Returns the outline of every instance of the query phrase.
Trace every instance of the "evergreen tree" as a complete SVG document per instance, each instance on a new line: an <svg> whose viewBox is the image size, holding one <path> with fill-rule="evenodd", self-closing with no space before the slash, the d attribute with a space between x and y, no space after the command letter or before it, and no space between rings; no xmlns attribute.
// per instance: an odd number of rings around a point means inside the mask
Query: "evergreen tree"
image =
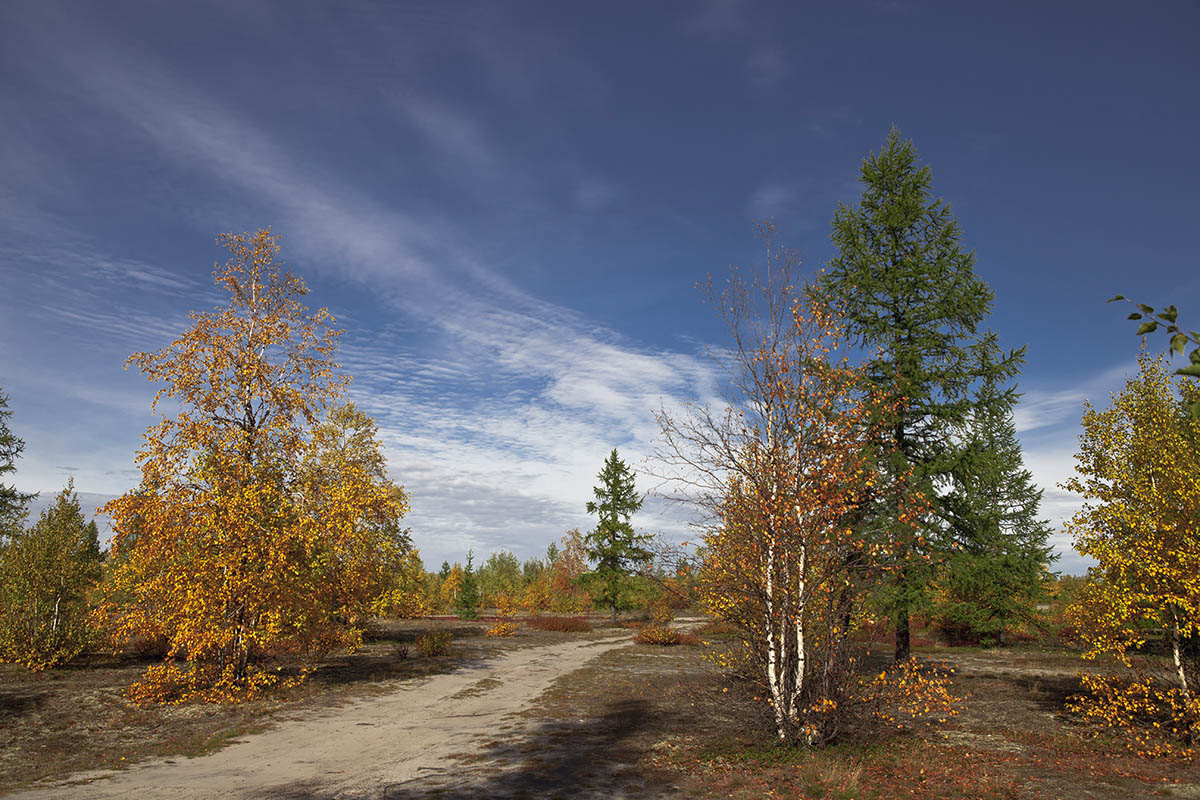
<svg viewBox="0 0 1200 800"><path fill-rule="evenodd" d="M444 580L450 575L451 571L451 567L448 561L444 561L437 575L443 580Z"/></svg>
<svg viewBox="0 0 1200 800"><path fill-rule="evenodd" d="M93 528L85 523L72 481L57 497L55 504L45 509L36 524L28 530L15 534L0 552L0 660L15 662L37 670L65 663L75 657L85 646L89 637L86 594L100 577L99 552L91 537Z"/></svg>
<svg viewBox="0 0 1200 800"><path fill-rule="evenodd" d="M21 526L25 518L27 503L37 495L19 492L15 487L0 482L0 543L4 540L5 536L14 534ZM6 420L14 413L8 409L8 397L0 391L0 478L15 471L15 461L22 453L25 445L24 441L11 433Z"/></svg>
<svg viewBox="0 0 1200 800"><path fill-rule="evenodd" d="M637 496L635 485L636 474L630 470L619 457L617 450L613 449L598 475L601 485L594 488L595 501L587 502L587 512L598 514L598 524L586 537L588 557L597 563L593 573L600 587L599 599L611 608L612 620L616 620L619 600L630 571L650 561L651 553L643 547L650 537L636 533L630 522L631 517L642 507L642 499Z"/></svg>
<svg viewBox="0 0 1200 800"><path fill-rule="evenodd" d="M475 574L473 568L473 551L469 551L466 565L464 569L454 604L455 610L460 619L469 620L477 619L480 602L479 591Z"/></svg>
<svg viewBox="0 0 1200 800"><path fill-rule="evenodd" d="M859 178L865 187L858 207L841 205L834 216L832 238L838 252L817 286L817 294L847 321L849 339L865 349L878 351L867 363L868 379L874 388L904 400L896 412L888 414L886 450L895 453L884 467L893 479L907 475L908 489L921 492L931 504L922 531L925 544L897 554L901 568L881 598L896 624L896 659L906 660L910 652L910 613L928 607L928 590L935 574L935 557L951 553L955 534L973 536L972 530L946 522L954 507L947 495L955 491L949 475L967 466L954 433L962 431L980 402L972 392L982 379L1003 382L1018 374L1022 351L998 354L994 337L979 335L979 327L989 313L994 294L974 273L975 255L960 248L961 231L947 204L933 197L930 168L918 165L915 147L893 128L880 154L866 157ZM896 512L900 497L885 503L884 517ZM991 401L1011 410L1012 397L1002 396Z"/></svg>
<svg viewBox="0 0 1200 800"><path fill-rule="evenodd" d="M955 490L943 497L954 550L945 563L939 580L941 601L936 613L942 628L954 638L1000 644L1006 629L1016 622L1033 620L1037 603L1045 597L1049 563L1057 558L1046 544L1050 530L1047 522L1037 519L1042 491L1033 484L1031 473L1025 469L1011 409L1018 398L1014 388L1002 389L994 375L981 382L958 460L950 476ZM984 349L980 356L989 360L995 350ZM980 372L989 373L992 365L983 363Z"/></svg>

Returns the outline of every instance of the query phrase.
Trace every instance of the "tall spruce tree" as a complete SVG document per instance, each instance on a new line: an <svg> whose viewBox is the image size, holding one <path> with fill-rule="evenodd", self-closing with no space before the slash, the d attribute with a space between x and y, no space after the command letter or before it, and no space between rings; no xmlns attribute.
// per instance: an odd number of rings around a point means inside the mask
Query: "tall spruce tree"
<svg viewBox="0 0 1200 800"><path fill-rule="evenodd" d="M1002 387L991 362L998 348L981 348L980 372L989 375L979 385L970 419L962 436L962 446L950 479L953 491L942 495L953 551L944 562L938 579L940 600L936 613L940 625L950 637L1001 644L1006 630L1017 622L1033 620L1037 602L1044 598L1049 565L1057 558L1046 544L1050 530L1048 522L1038 519L1042 491L1033 484L1032 475L1024 466L1012 411L1018 397L1014 387Z"/></svg>
<svg viewBox="0 0 1200 800"><path fill-rule="evenodd" d="M7 485L0 480L0 545L6 536L10 536L21 528L27 512L27 503L37 495L19 492L14 486ZM7 423L13 412L8 409L8 396L0 391L0 478L16 471L15 462L24 450L25 442L11 433Z"/></svg>
<svg viewBox="0 0 1200 800"><path fill-rule="evenodd" d="M960 435L982 401L975 391L981 381L1006 382L1018 373L1023 351L999 354L994 338L978 331L990 310L993 293L974 273L975 253L962 250L960 229L947 204L933 196L929 167L918 165L916 149L893 128L882 150L865 158L859 179L865 188L858 206L839 205L832 224L832 240L838 251L817 285L817 295L843 315L852 342L875 354L867 361L867 376L873 387L903 401L885 422L893 455L884 467L893 478L908 475L908 489L922 492L931 506L923 522L923 543L899 554L895 577L880 597L896 625L896 660L909 658L911 613L929 608L929 589L936 575L936 564L947 554L965 549L955 536L977 537L975 530L948 521L955 512L953 471L967 469ZM1011 411L1013 397L1003 394L986 401ZM880 512L883 516L896 511L898 496Z"/></svg>
<svg viewBox="0 0 1200 800"><path fill-rule="evenodd" d="M598 524L585 537L589 558L596 562L595 575L599 588L598 599L611 608L612 620L616 621L619 602L630 571L649 562L653 555L644 546L650 537L636 533L629 520L642 507L642 499L636 494L635 475L620 458L617 450L613 449L598 476L601 484L593 489L596 500L587 502L587 512L598 514Z"/></svg>

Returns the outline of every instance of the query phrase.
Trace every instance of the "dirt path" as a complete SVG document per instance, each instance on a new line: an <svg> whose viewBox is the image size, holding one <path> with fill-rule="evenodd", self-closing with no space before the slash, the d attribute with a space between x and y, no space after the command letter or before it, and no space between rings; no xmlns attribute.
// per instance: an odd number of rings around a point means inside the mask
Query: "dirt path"
<svg viewBox="0 0 1200 800"><path fill-rule="evenodd" d="M479 752L480 736L493 740L519 737L533 722L516 716L556 680L603 653L630 644L628 632L611 638L581 642L575 641L513 651L494 660L406 685L394 692L294 720L285 720L269 731L249 737L215 753L192 759L154 759L125 770L78 774L45 787L14 794L12 798L80 800L99 798L264 798L298 800L305 798L384 798L429 790L449 790L454 797L467 779L452 756ZM476 760L469 771L478 774L499 766Z"/></svg>

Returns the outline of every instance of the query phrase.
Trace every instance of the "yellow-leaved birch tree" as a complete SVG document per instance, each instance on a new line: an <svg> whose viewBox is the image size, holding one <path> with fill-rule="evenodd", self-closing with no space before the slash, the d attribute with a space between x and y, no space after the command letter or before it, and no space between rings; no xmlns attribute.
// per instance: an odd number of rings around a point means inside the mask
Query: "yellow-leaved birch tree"
<svg viewBox="0 0 1200 800"><path fill-rule="evenodd" d="M1141 354L1138 371L1105 411L1086 406L1075 475L1063 487L1084 496L1085 504L1068 526L1078 551L1097 560L1071 613L1088 648L1085 659L1109 655L1134 673L1130 676L1081 676L1089 692L1074 705L1087 718L1128 735L1137 751L1162 755L1181 748L1188 751L1200 733L1200 489L1200 419L1188 411L1200 398L1200 385L1170 378L1164 359ZM1135 662L1130 655L1151 640L1159 642L1170 660L1165 670L1154 670L1144 655Z"/></svg>
<svg viewBox="0 0 1200 800"><path fill-rule="evenodd" d="M300 300L308 291L303 281L277 263L278 242L268 229L252 234L224 234L218 239L232 257L213 271L216 284L230 297L225 307L190 314L194 326L162 351L136 353L127 361L160 386L153 405L164 417L149 428L137 457L142 476L139 487L105 506L115 529L110 573L98 614L118 640L157 634L168 642L168 654L129 692L135 701L237 700L253 697L272 684L302 679L313 657L333 647L356 645L360 622L381 586L379 565L393 560L404 546L396 524L407 510L406 496L386 477L373 429L350 409L322 420L349 382L333 358L339 333L325 308L311 314Z"/></svg>

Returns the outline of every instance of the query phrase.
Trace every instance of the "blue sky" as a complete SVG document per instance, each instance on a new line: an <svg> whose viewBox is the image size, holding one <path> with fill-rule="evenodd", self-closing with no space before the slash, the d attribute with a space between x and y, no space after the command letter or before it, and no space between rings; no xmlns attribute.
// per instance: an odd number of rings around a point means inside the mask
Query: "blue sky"
<svg viewBox="0 0 1200 800"><path fill-rule="evenodd" d="M1191 2L986 4L897 2L429 3L237 3L10 2L0 5L0 387L10 395L11 428L27 442L17 485L52 495L72 474L89 503L126 491L137 481L132 458L149 418L152 385L121 367L131 351L162 347L187 326L186 312L218 302L211 281L218 232L271 226L282 238L283 256L345 329L342 362L354 377L351 396L379 420L392 472L413 497L409 522L427 565L501 548L535 556L567 528L590 524L583 507L605 454L615 446L637 466L653 447L658 403L713 396L721 384L701 351L722 333L694 286L708 274L757 263L754 219L770 216L813 273L830 257L829 222L838 203L855 201L860 161L896 124L933 169L935 191L950 203L997 299L989 324L1007 346L1029 345L1017 418L1028 464L1045 489L1044 515L1058 523L1076 504L1054 486L1070 473L1083 397L1103 403L1132 367L1138 347L1124 309L1103 302L1118 291L1157 305L1178 304L1185 324L1200 325L1200 277L1195 254L1200 128L1200 7ZM653 505L636 520L646 529L678 533L680 520ZM1067 572L1081 564L1058 535Z"/></svg>

